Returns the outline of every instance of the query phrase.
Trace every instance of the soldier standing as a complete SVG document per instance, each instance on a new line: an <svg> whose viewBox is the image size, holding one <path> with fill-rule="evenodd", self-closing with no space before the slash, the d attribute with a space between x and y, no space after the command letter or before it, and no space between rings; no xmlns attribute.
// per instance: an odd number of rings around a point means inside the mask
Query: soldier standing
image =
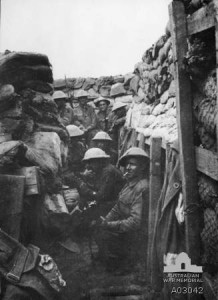
<svg viewBox="0 0 218 300"><path fill-rule="evenodd" d="M100 130L107 132L110 128L112 124L111 125L111 120L110 116L111 114L110 101L109 99L102 97L98 97L94 102L96 106L99 110L96 115L97 117L97 128Z"/></svg>
<svg viewBox="0 0 218 300"><path fill-rule="evenodd" d="M60 121L64 126L66 126L70 124L73 124L74 120L74 115L72 107L71 108L70 104L66 103L67 101L67 95L62 91L55 91L53 95L53 98L58 108L58 110Z"/></svg>

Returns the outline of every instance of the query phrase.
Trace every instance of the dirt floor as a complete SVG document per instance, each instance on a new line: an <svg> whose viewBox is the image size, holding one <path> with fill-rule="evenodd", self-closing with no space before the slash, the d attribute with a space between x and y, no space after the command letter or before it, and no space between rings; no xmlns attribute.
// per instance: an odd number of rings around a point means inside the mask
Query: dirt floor
<svg viewBox="0 0 218 300"><path fill-rule="evenodd" d="M87 238L85 238L81 241L77 242L79 249L79 253L74 252L74 253L66 249L58 243L52 247L52 254L59 267L64 279L66 280L67 285L60 297L61 300L71 300L88 299L93 300L100 299L104 300L108 299L121 300L131 300L154 299L151 293L146 286L145 264L142 257L135 266L128 271L120 269L119 266L112 271L108 271L105 266L101 263L92 259L92 254L97 255L97 245L93 242L91 248Z"/></svg>

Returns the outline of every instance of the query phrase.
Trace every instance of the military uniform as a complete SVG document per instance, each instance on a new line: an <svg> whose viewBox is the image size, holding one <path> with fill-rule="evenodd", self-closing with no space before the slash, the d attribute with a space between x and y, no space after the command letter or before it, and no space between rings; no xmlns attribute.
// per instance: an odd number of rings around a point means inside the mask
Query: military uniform
<svg viewBox="0 0 218 300"><path fill-rule="evenodd" d="M120 150L121 146L124 136L125 131L124 126L126 120L126 116L123 116L119 118L115 115L113 115L109 118L111 118L111 121L110 121L112 125L109 131L112 139L113 141L113 145L116 149Z"/></svg>
<svg viewBox="0 0 218 300"><path fill-rule="evenodd" d="M83 107L79 106L73 109L75 117L76 117L74 124L79 127L82 127L82 129L87 129L91 130L96 128L96 115L94 109L90 105L86 105Z"/></svg>
<svg viewBox="0 0 218 300"><path fill-rule="evenodd" d="M66 106L59 111L59 115L61 123L65 126L69 125L74 123L74 113L72 108L67 102Z"/></svg>
<svg viewBox="0 0 218 300"><path fill-rule="evenodd" d="M83 165L82 160L86 151L87 150L85 146L81 141L76 141L78 142L72 143L70 144L68 149L67 166L66 168L67 172L81 172L82 170Z"/></svg>
<svg viewBox="0 0 218 300"><path fill-rule="evenodd" d="M108 108L106 112L102 112L102 111L97 112L96 116L97 118L97 127L98 129L103 131L108 132L112 125L112 121L111 114L112 113L110 108Z"/></svg>
<svg viewBox="0 0 218 300"><path fill-rule="evenodd" d="M117 199L119 193L123 186L124 182L124 180L121 173L116 167L111 164L107 164L103 169L102 172L97 175L95 179L95 187L96 193L95 198L98 204L99 208L99 213L104 216L108 213L113 206Z"/></svg>
<svg viewBox="0 0 218 300"><path fill-rule="evenodd" d="M95 134L97 130L96 128L97 122L95 110L89 105L85 105L84 107L80 106L76 107L74 110L75 119L74 124L83 130L87 131L86 132L85 135L88 146L92 138Z"/></svg>
<svg viewBox="0 0 218 300"><path fill-rule="evenodd" d="M127 258L132 257L132 253L135 248L136 250L141 224L142 218L143 200L143 196L144 192L148 190L148 181L145 179L138 178L133 181L127 182L119 194L119 198L116 204L106 216L107 226L106 228L100 228L96 233L96 241L99 247L99 252L104 258L108 259L112 256L119 259L119 261L124 260Z"/></svg>
<svg viewBox="0 0 218 300"><path fill-rule="evenodd" d="M79 191L80 195L85 203L89 201L96 200L97 204L98 215L104 215L104 216L108 213L115 203L117 199L119 193L122 188L124 181L122 174L116 167L111 164L107 164L98 175L94 176L91 180L83 178L79 178L74 174L70 174L65 177L66 183L72 187L76 187Z"/></svg>

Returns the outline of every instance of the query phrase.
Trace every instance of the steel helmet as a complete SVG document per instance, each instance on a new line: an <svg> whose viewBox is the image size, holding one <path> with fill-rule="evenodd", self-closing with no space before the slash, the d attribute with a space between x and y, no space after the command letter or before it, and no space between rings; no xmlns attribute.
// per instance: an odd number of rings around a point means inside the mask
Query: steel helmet
<svg viewBox="0 0 218 300"><path fill-rule="evenodd" d="M106 102L109 106L110 104L110 100L106 98L102 97L100 97L96 99L95 98L94 103L97 107L100 103L102 101Z"/></svg>
<svg viewBox="0 0 218 300"><path fill-rule="evenodd" d="M111 137L109 136L107 132L101 131L100 131L97 133L96 134L92 140L94 141L101 140L112 141Z"/></svg>
<svg viewBox="0 0 218 300"><path fill-rule="evenodd" d="M127 104L119 101L120 102L115 102L113 106L112 111L115 111L119 109L120 108L127 106Z"/></svg>
<svg viewBox="0 0 218 300"><path fill-rule="evenodd" d="M55 91L53 94L53 98L54 100L61 99L66 99L67 97L67 95L62 91Z"/></svg>
<svg viewBox="0 0 218 300"><path fill-rule="evenodd" d="M145 158L147 159L148 158L148 154L143 150L140 148L136 147L132 147L130 148L123 154L119 160L119 164L122 166L126 165L125 164L126 159L130 157L139 157L144 159Z"/></svg>
<svg viewBox="0 0 218 300"><path fill-rule="evenodd" d="M80 90L80 92L79 90L76 96L77 98L81 98L84 97L88 98L89 94L89 93L84 90Z"/></svg>
<svg viewBox="0 0 218 300"><path fill-rule="evenodd" d="M107 159L105 158L110 158L110 156L105 153L102 149L98 148L91 148L86 151L84 156L83 161L91 160L92 159L98 159L102 158Z"/></svg>
<svg viewBox="0 0 218 300"><path fill-rule="evenodd" d="M74 125L70 125L66 126L66 128L68 132L70 137L75 137L82 136L84 133L85 132L81 130L78 126Z"/></svg>

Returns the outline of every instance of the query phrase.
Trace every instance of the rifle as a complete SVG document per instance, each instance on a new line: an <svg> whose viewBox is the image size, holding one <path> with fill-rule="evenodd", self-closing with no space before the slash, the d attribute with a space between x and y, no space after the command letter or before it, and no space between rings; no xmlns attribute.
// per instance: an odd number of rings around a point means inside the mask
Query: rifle
<svg viewBox="0 0 218 300"><path fill-rule="evenodd" d="M65 74L65 84L67 89L68 99L70 99L70 95L71 96L69 91L69 87L67 82L67 78Z"/></svg>

